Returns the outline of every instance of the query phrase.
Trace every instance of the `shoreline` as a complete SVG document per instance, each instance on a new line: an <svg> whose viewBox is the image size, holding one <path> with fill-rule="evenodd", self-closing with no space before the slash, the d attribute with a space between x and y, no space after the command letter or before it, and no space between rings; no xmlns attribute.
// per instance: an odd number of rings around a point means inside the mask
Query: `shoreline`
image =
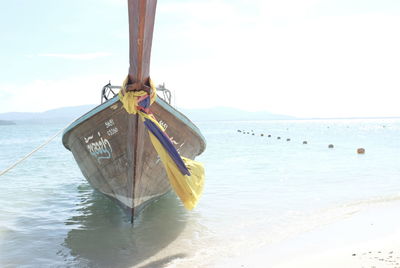
<svg viewBox="0 0 400 268"><path fill-rule="evenodd" d="M308 232L303 233L289 239L273 245L262 246L253 253L228 259L220 260L214 267L270 267L274 268L305 267L309 268L332 267L350 267L400 267L400 201L371 205L352 215Z"/></svg>

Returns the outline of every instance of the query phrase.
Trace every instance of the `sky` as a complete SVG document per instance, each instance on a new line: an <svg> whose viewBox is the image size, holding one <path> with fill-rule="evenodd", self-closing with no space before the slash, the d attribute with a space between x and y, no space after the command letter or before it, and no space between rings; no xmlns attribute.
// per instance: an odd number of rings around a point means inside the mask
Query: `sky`
<svg viewBox="0 0 400 268"><path fill-rule="evenodd" d="M219 106L232 107L252 111L264 111L301 117L365 117L400 116L399 94L400 84L400 1L393 0L158 0L150 70L150 75L156 84L164 83L173 93L177 108L207 108ZM2 13L0 17L0 112L40 112L60 107L100 103L101 88L111 80L111 84L120 85L127 74L129 61L127 0L14 0L0 2Z"/></svg>

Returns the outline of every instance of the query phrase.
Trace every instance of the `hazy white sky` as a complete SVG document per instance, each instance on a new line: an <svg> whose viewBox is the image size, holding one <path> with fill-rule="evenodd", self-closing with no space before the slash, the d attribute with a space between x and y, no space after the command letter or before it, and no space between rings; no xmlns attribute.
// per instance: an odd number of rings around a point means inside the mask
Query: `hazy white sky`
<svg viewBox="0 0 400 268"><path fill-rule="evenodd" d="M397 92L400 88L400 2L395 0L173 0L159 0L157 12L152 54L151 75L157 84L163 82L175 93L177 107L202 108L217 106L227 106L250 110L266 110L277 113L299 116L324 117L368 116L400 116ZM0 58L0 113L14 111L43 111L57 107L99 103L101 87L110 80L114 84L120 84L126 75L128 68L128 29L126 0L15 0L1 1L0 32L1 43Z"/></svg>

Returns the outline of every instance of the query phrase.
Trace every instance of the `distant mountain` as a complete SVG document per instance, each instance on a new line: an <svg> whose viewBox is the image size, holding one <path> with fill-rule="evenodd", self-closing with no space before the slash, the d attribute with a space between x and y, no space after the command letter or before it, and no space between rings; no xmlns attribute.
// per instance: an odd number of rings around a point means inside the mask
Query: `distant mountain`
<svg viewBox="0 0 400 268"><path fill-rule="evenodd" d="M54 109L43 112L38 113L28 112L14 112L4 113L0 114L0 120L10 120L18 122L18 121L41 122L45 123L58 122L63 122L70 121L74 119L79 117L90 110L96 106L94 105L84 105L82 106L66 107Z"/></svg>
<svg viewBox="0 0 400 268"><path fill-rule="evenodd" d="M226 107L213 107L215 108L199 109L179 109L179 111L183 112L187 117L194 121L228 121L239 120L237 121L246 120L284 120L297 119L294 117L285 115L275 114L266 111L252 112L242 110L234 108Z"/></svg>
<svg viewBox="0 0 400 268"><path fill-rule="evenodd" d="M0 120L0 125L15 125L15 122L11 121L4 120Z"/></svg>
<svg viewBox="0 0 400 268"><path fill-rule="evenodd" d="M297 119L294 117L283 115L273 114L265 111L257 112L250 112L234 108L224 107L214 107L216 108L200 109L177 109L193 121L216 121L227 120L225 121L234 120L270 120ZM13 112L0 114L0 120L12 120L18 122L22 121L25 122L52 123L50 122L67 122L79 117L95 107L95 105L82 105L84 106L66 107L60 108L38 113Z"/></svg>

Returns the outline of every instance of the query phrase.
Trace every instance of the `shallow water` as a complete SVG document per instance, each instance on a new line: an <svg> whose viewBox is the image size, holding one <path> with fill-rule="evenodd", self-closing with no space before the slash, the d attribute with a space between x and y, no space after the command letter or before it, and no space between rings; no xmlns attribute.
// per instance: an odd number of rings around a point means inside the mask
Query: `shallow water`
<svg viewBox="0 0 400 268"><path fill-rule="evenodd" d="M206 165L206 188L199 205L194 211L187 212L172 192L145 209L133 227L119 208L112 201L93 190L82 176L70 152L63 148L60 137L17 167L0 178L0 267L64 267L68 266L81 267L208 267L221 258L239 255L264 245L271 245L351 214L375 204L400 200L400 120L314 120L239 122L197 122L207 140L207 151L198 159ZM26 125L0 126L0 171L39 145L64 125ZM355 150L360 147L366 148L366 154L358 155ZM236 130L244 130L251 134L244 134ZM328 149L328 144L335 144L333 149Z"/></svg>

